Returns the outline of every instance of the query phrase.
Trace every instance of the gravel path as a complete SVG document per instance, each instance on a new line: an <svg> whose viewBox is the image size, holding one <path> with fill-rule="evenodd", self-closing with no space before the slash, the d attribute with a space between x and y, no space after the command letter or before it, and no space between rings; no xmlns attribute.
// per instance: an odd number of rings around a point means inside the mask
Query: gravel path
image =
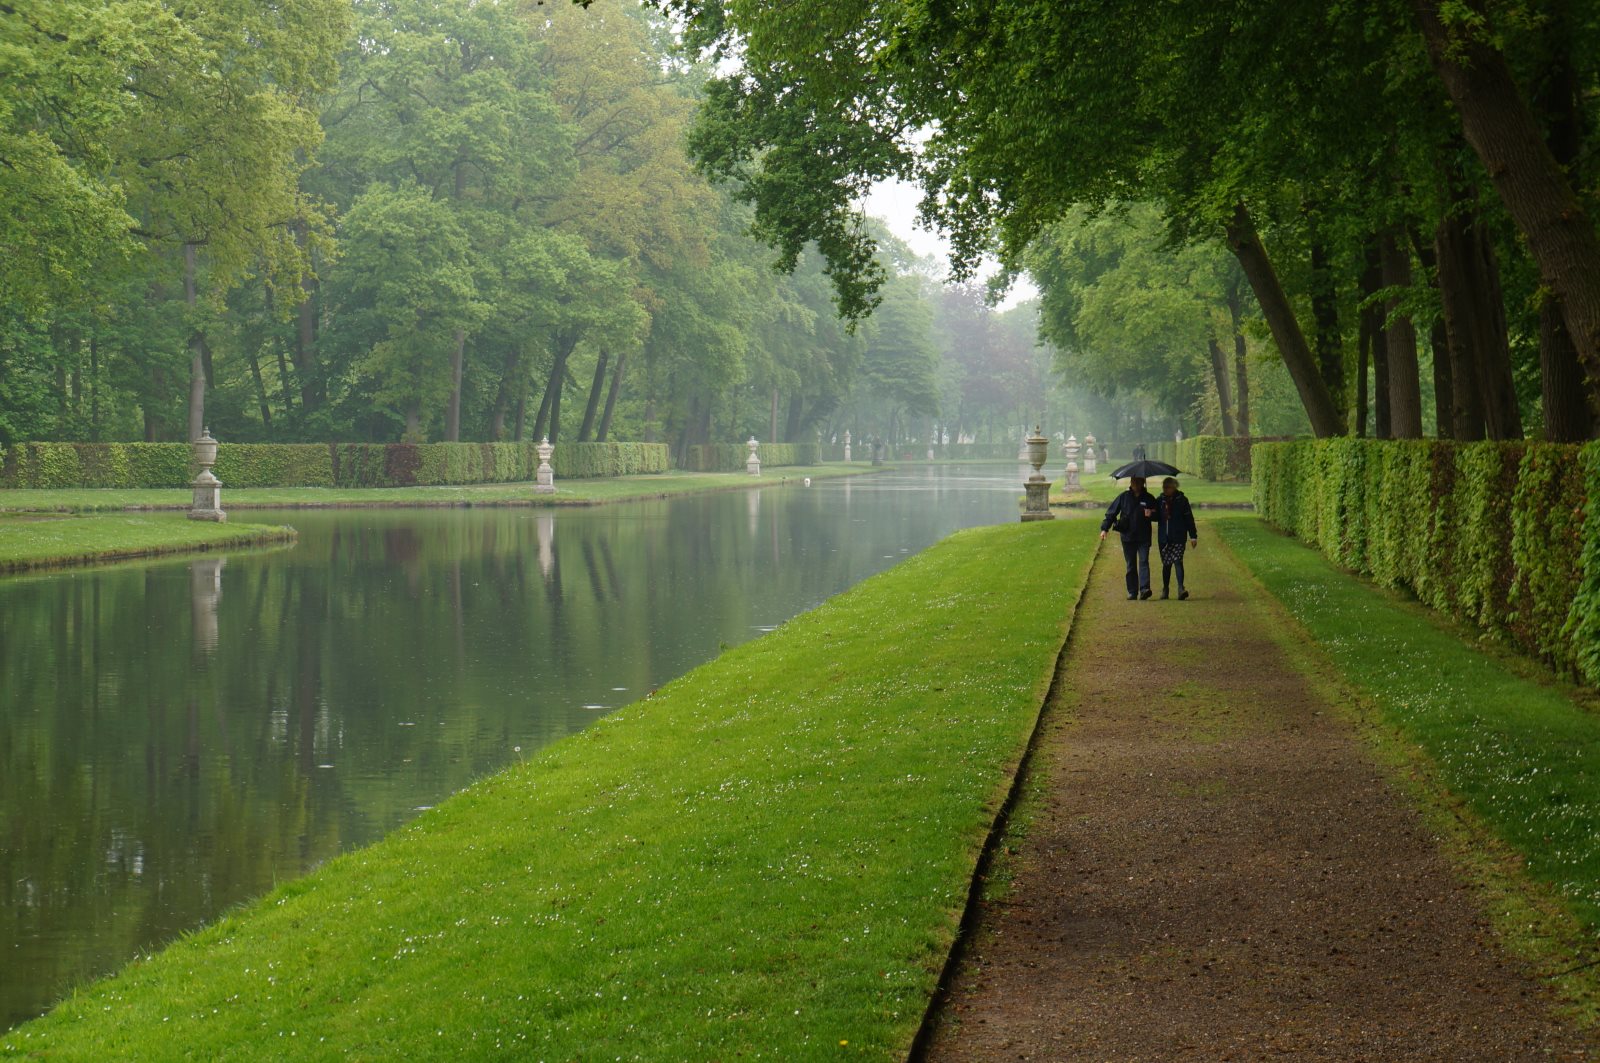
<svg viewBox="0 0 1600 1063"><path fill-rule="evenodd" d="M1286 660L1265 595L1213 535L1189 564L1192 599L1129 603L1122 587L1120 549L1105 543L1077 617L1057 702L1051 708L1033 765L1043 781L1033 822L1014 860L1016 879L1007 897L980 910L976 932L945 1004L928 1057L934 1060L1468 1060L1600 1059L1600 1037L1564 1026L1551 1012L1547 992L1494 944L1485 919L1408 802L1369 756L1349 722Z"/></svg>

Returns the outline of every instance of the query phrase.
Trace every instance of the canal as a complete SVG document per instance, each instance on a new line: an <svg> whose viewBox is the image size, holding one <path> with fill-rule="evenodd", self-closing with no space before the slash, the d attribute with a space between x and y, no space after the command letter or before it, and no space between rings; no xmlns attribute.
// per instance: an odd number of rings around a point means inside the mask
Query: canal
<svg viewBox="0 0 1600 1063"><path fill-rule="evenodd" d="M337 510L236 514L238 518L294 524L301 540L291 548L138 563L0 581L0 1029L38 1014L81 981L105 973L350 848L369 843L478 778L574 732L736 644L760 634L962 527L1016 519L1021 477L1013 465L926 468L853 479L582 509Z"/></svg>

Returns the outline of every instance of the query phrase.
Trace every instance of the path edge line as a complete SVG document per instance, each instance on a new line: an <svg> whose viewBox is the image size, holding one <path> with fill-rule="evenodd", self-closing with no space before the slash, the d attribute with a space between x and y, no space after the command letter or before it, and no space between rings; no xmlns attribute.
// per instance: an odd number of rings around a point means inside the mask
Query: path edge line
<svg viewBox="0 0 1600 1063"><path fill-rule="evenodd" d="M1011 817L1019 803L1044 731L1044 722L1061 686L1066 656L1073 644L1079 611L1101 550L1098 543L1092 552L1067 616L1067 624L1053 663L1051 677L999 808L989 827L973 868L961 916L951 945L906 1056L907 1063L921 1063L925 1061L957 971L965 959L979 922L983 890L996 855L1009 831Z"/></svg>

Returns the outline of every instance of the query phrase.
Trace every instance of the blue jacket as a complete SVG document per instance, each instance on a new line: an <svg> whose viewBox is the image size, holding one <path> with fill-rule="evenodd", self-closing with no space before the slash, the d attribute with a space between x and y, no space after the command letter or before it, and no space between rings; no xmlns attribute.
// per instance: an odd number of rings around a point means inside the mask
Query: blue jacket
<svg viewBox="0 0 1600 1063"><path fill-rule="evenodd" d="M1177 491L1170 500L1163 494L1156 495L1156 522L1158 534L1158 544L1162 546L1182 540L1186 536L1197 541L1197 529L1191 506L1183 492Z"/></svg>
<svg viewBox="0 0 1600 1063"><path fill-rule="evenodd" d="M1130 488L1117 496L1107 509L1101 528L1102 532L1109 531L1119 516L1125 511L1130 517L1128 530L1120 533L1123 542L1131 544L1150 544L1153 540L1152 518L1144 515L1145 508L1155 510L1157 498L1147 493L1136 498Z"/></svg>

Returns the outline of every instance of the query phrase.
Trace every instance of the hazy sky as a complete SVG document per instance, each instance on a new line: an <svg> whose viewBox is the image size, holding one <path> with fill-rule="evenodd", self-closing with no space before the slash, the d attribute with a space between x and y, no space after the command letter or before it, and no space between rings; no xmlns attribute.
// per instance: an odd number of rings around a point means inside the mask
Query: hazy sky
<svg viewBox="0 0 1600 1063"><path fill-rule="evenodd" d="M905 241L919 255L933 255L948 272L950 245L943 235L919 227L916 220L917 206L922 195L917 187L897 180L888 180L875 183L864 203L867 213L885 221L892 232ZM1016 281L1000 306L1006 310L1039 294L1029 278L1025 276ZM998 264L991 261L986 264L981 274L987 278L998 270Z"/></svg>

